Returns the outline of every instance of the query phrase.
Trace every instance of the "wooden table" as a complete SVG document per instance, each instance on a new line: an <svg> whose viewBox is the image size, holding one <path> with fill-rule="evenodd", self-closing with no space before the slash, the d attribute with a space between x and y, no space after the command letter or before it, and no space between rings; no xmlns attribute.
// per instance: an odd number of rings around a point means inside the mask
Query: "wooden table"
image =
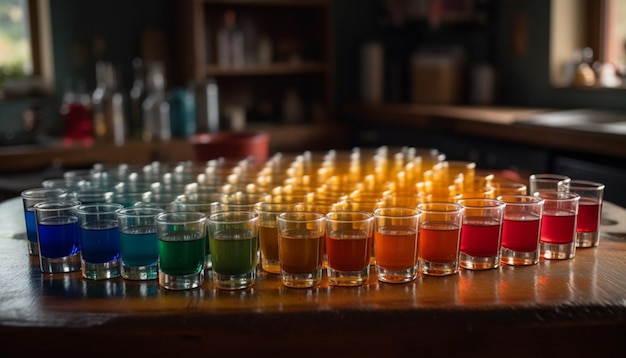
<svg viewBox="0 0 626 358"><path fill-rule="evenodd" d="M308 289L289 289L282 286L276 276L261 272L255 288L231 292L215 290L208 280L199 290L169 291L159 288L157 282L136 282L119 279L92 281L82 280L80 273L41 275L35 258L28 256L24 237L21 208L18 198L0 203L0 357L47 355L55 356L161 356L169 354L211 356L216 354L270 356L419 356L568 356L623 356L626 343L626 209L605 203L603 233L599 248L579 249L574 259L563 261L542 261L534 267L507 267L481 272L465 271L446 277L421 277L408 284L386 284L377 282L373 274L366 285L356 288L329 287L325 279L319 287Z"/></svg>

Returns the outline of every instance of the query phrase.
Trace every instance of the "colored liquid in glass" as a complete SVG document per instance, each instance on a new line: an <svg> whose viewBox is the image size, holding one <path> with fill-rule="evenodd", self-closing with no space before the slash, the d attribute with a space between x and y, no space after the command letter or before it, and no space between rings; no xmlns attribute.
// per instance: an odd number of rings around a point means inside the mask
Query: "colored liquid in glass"
<svg viewBox="0 0 626 358"><path fill-rule="evenodd" d="M242 275L250 272L255 269L257 262L257 253L258 249L257 242L257 237L252 235L251 231L232 230L220 232L217 236L209 238L212 255L212 268L215 272L226 275Z"/></svg>
<svg viewBox="0 0 626 358"><path fill-rule="evenodd" d="M539 241L540 217L531 215L525 215L523 216L505 217L503 221L501 246L514 251L527 252L532 252L537 250Z"/></svg>
<svg viewBox="0 0 626 358"><path fill-rule="evenodd" d="M576 232L594 232L598 230L599 218L599 213L601 212L600 205L595 201L581 199L579 203L579 208L577 221L577 225Z"/></svg>
<svg viewBox="0 0 626 358"><path fill-rule="evenodd" d="M58 217L48 217L41 220L38 227L39 233L39 248L42 256L48 258L57 258L75 255L79 252L79 235L77 218L73 216L62 216Z"/></svg>
<svg viewBox="0 0 626 358"><path fill-rule="evenodd" d="M122 263L127 266L135 266L133 267L153 265L157 263L158 257L158 241L155 227L152 224L147 226L142 226L129 228L120 233L120 251Z"/></svg>
<svg viewBox="0 0 626 358"><path fill-rule="evenodd" d="M420 227L419 233L418 248L419 257L425 260L433 262L444 263L452 262L458 260L458 253L460 233L460 226L452 223L442 222L425 222Z"/></svg>
<svg viewBox="0 0 626 358"><path fill-rule="evenodd" d="M304 274L313 272L321 267L323 259L322 251L322 238L320 234L309 230L299 229L293 229L279 235L280 264L283 271L292 274Z"/></svg>
<svg viewBox="0 0 626 358"><path fill-rule="evenodd" d="M35 211L31 210L26 210L25 213L25 221L27 237L30 242L36 243L37 241L37 225Z"/></svg>
<svg viewBox="0 0 626 358"><path fill-rule="evenodd" d="M329 266L335 270L340 271L359 271L364 269L370 262L370 247L367 232L359 230L343 230L330 232L327 236L326 243L326 254Z"/></svg>
<svg viewBox="0 0 626 358"><path fill-rule="evenodd" d="M120 259L120 236L119 229L117 225L117 221L101 221L96 223L89 223L80 228L81 246L83 260L90 263L104 263L114 261Z"/></svg>
<svg viewBox="0 0 626 358"><path fill-rule="evenodd" d="M415 266L417 261L417 231L413 229L404 227L398 227L388 226L390 227L379 228L374 235L375 253L377 265L388 270L404 270Z"/></svg>
<svg viewBox="0 0 626 358"><path fill-rule="evenodd" d="M468 217L464 219L461 231L461 237L460 250L468 255L478 257L489 257L496 256L499 250L500 225L497 220L487 217Z"/></svg>
<svg viewBox="0 0 626 358"><path fill-rule="evenodd" d="M159 265L160 271L170 275L187 275L197 273L202 270L205 258L205 245L206 236L196 231L174 231L166 234L158 238L159 254Z"/></svg>
<svg viewBox="0 0 626 358"><path fill-rule="evenodd" d="M565 211L545 210L543 215L541 227L541 241L546 243L557 244L564 244L571 243L574 239L575 225L576 217L572 211Z"/></svg>

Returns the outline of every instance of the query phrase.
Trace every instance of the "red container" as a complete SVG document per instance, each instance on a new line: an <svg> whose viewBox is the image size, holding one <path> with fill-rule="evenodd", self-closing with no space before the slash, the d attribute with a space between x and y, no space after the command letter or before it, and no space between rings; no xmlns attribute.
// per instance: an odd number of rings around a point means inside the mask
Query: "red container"
<svg viewBox="0 0 626 358"><path fill-rule="evenodd" d="M267 133L258 131L222 131L213 133L202 133L194 135L190 139L193 148L195 161L205 161L213 159L222 158L233 160L241 160L252 156L257 164L263 164L268 160L269 154L269 136Z"/></svg>

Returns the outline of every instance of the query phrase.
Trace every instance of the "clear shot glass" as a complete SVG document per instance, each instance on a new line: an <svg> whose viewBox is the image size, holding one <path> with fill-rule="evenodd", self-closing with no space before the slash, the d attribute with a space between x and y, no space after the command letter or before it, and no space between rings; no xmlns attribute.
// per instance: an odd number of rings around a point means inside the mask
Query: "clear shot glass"
<svg viewBox="0 0 626 358"><path fill-rule="evenodd" d="M159 263L159 285L165 289L176 290L192 289L201 286L204 281L204 270L206 239L206 215L199 212L165 212L157 215L155 221L157 228Z"/></svg>
<svg viewBox="0 0 626 358"><path fill-rule="evenodd" d="M491 269L499 267L500 263L500 250L501 236L504 208L506 204L496 199L482 198L476 198L474 199L463 199L456 202L462 206L464 210L462 222L460 248L460 267L465 269L478 270Z"/></svg>
<svg viewBox="0 0 626 358"><path fill-rule="evenodd" d="M551 191L537 192L533 195L544 199L544 206L542 216L540 234L540 257L547 259L570 259L575 256L576 246L576 224L578 213L578 207L580 196L575 193Z"/></svg>
<svg viewBox="0 0 626 358"><path fill-rule="evenodd" d="M441 276L457 274L459 270L459 251L460 237L463 213L464 209L459 204L446 202L430 202L417 205L417 209L421 214L418 235L418 259L421 272L426 275L435 276Z"/></svg>
<svg viewBox="0 0 626 358"><path fill-rule="evenodd" d="M544 200L536 196L522 195L502 195L497 198L505 203L502 228L500 255L502 264L514 266L524 266L537 264L539 260L539 245L541 221L543 210Z"/></svg>
<svg viewBox="0 0 626 358"><path fill-rule="evenodd" d="M373 237L374 217L371 213L362 211L332 211L326 214L326 242L327 274L330 286L357 286L362 285L368 280L370 272L371 250Z"/></svg>
<svg viewBox="0 0 626 358"><path fill-rule="evenodd" d="M78 271L81 269L80 236L79 238L78 219L76 209L80 203L75 201L48 201L35 204L35 212L37 224L38 243L40 268L42 273L60 273Z"/></svg>
<svg viewBox="0 0 626 358"><path fill-rule="evenodd" d="M258 224L259 214L253 211L222 211L211 214L208 218L209 244L212 254L212 276L214 286L219 289L230 290L244 289L253 286L256 280L256 268L258 261Z"/></svg>
<svg viewBox="0 0 626 358"><path fill-rule="evenodd" d="M572 180L570 183L570 192L578 194L580 197L578 209L578 214L576 224L576 246L580 248L596 247L599 243L600 237L600 227L602 215L602 208L605 185L601 183L584 180Z"/></svg>
<svg viewBox="0 0 626 358"><path fill-rule="evenodd" d="M254 205L254 209L259 215L259 239L261 263L261 268L268 273L280 274L280 264L278 242L277 217L280 213L295 210L295 203L275 203L267 201L263 201Z"/></svg>
<svg viewBox="0 0 626 358"><path fill-rule="evenodd" d="M158 243L155 220L157 215L164 211L158 208L124 208L117 211L117 215L120 234L120 243L121 275L124 279L135 280L153 280L158 278Z"/></svg>
<svg viewBox="0 0 626 358"><path fill-rule="evenodd" d="M394 207L390 208L379 208L374 211L374 242L376 261L377 277L380 282L399 283L409 282L415 279L418 274L418 258L417 254L418 244L418 229L420 214L416 209L403 208L399 207Z"/></svg>
<svg viewBox="0 0 626 358"><path fill-rule="evenodd" d="M323 242L325 235L325 220L323 214L311 212L296 212L292 211L279 214L276 219L277 223L280 269L281 281L285 287L300 288L306 288L318 285L322 278L323 250Z"/></svg>
<svg viewBox="0 0 626 358"><path fill-rule="evenodd" d="M571 181L571 178L565 175L548 173L539 173L537 174L531 174L529 178L529 194L532 195L537 192L548 191L556 191L565 192L569 191L569 185Z"/></svg>
<svg viewBox="0 0 626 358"><path fill-rule="evenodd" d="M38 241L37 236L37 224L35 210L35 204L47 201L54 201L66 198L68 194L68 190L64 188L50 188L43 187L39 188L34 188L25 190L21 192L21 196L23 205L25 224L27 237L28 251L30 255L35 256L39 255Z"/></svg>
<svg viewBox="0 0 626 358"><path fill-rule="evenodd" d="M104 204L81 204L76 209L79 221L80 240L82 257L81 267L83 278L95 280L116 278L120 276L120 234L117 216L117 210L122 208L122 204Z"/></svg>

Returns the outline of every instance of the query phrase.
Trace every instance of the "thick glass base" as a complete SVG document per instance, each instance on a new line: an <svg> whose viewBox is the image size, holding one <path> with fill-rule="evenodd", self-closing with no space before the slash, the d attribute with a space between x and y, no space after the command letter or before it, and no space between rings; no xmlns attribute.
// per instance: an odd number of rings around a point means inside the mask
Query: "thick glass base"
<svg viewBox="0 0 626 358"><path fill-rule="evenodd" d="M412 281L417 277L418 272L417 265L407 269L397 270L392 270L381 267L377 265L377 277L379 281L387 283L404 283Z"/></svg>
<svg viewBox="0 0 626 358"><path fill-rule="evenodd" d="M256 269L248 273L238 275L222 274L215 272L212 273L212 277L215 288L227 290L235 290L244 289L253 286L256 280Z"/></svg>
<svg viewBox="0 0 626 358"><path fill-rule="evenodd" d="M38 242L28 241L27 242L29 255L34 256L39 256L39 247Z"/></svg>
<svg viewBox="0 0 626 358"><path fill-rule="evenodd" d="M322 271L321 267L314 271L310 273L294 274L283 271L281 271L281 281L283 285L287 287L298 288L307 288L312 287L320 283L322 275Z"/></svg>
<svg viewBox="0 0 626 358"><path fill-rule="evenodd" d="M502 247L501 250L501 263L506 265L517 266L523 266L534 265L538 263L539 259L539 251L537 250L528 252L526 251L517 251Z"/></svg>
<svg viewBox="0 0 626 358"><path fill-rule="evenodd" d="M40 255L40 268L43 273L61 273L72 272L81 270L81 255L82 254L78 253L74 255L58 258L47 258Z"/></svg>
<svg viewBox="0 0 626 358"><path fill-rule="evenodd" d="M199 287L204 281L204 270L200 270L199 272L185 275L171 275L160 271L158 276L159 284L163 288L171 290L180 290L191 289Z"/></svg>
<svg viewBox="0 0 626 358"><path fill-rule="evenodd" d="M341 271L335 270L330 267L327 267L327 272L329 284L333 286L358 286L362 285L369 279L370 268L368 264L363 270L355 271Z"/></svg>
<svg viewBox="0 0 626 358"><path fill-rule="evenodd" d="M87 279L97 280L104 279L109 279L119 277L121 274L121 264L119 259L117 260L105 263L91 263L83 261L81 262L81 266L82 276Z"/></svg>
<svg viewBox="0 0 626 358"><path fill-rule="evenodd" d="M135 280L153 280L158 278L158 268L157 264L152 265L140 266L127 266L122 263L121 271L121 275L124 279Z"/></svg>
<svg viewBox="0 0 626 358"><path fill-rule="evenodd" d="M498 255L486 257L472 256L465 253L461 252L459 256L460 266L462 268L472 270L482 270L493 269L499 267L500 261L500 256Z"/></svg>
<svg viewBox="0 0 626 358"><path fill-rule="evenodd" d="M275 274L279 274L281 273L280 266L280 262L277 260L270 260L262 258L261 263L261 267L264 271Z"/></svg>
<svg viewBox="0 0 626 358"><path fill-rule="evenodd" d="M438 262L432 262L421 258L419 263L421 270L422 274L432 276L443 276L457 274L459 270L459 260L444 263Z"/></svg>
<svg viewBox="0 0 626 358"><path fill-rule="evenodd" d="M597 247L599 243L600 235L600 231L595 231L591 232L576 232L576 247L584 248L591 247Z"/></svg>
<svg viewBox="0 0 626 358"><path fill-rule="evenodd" d="M540 252L540 257L551 260L554 259L558 260L565 259L570 259L575 256L576 246L576 242L572 241L571 243L563 244L554 244L550 243L540 242L539 248Z"/></svg>

